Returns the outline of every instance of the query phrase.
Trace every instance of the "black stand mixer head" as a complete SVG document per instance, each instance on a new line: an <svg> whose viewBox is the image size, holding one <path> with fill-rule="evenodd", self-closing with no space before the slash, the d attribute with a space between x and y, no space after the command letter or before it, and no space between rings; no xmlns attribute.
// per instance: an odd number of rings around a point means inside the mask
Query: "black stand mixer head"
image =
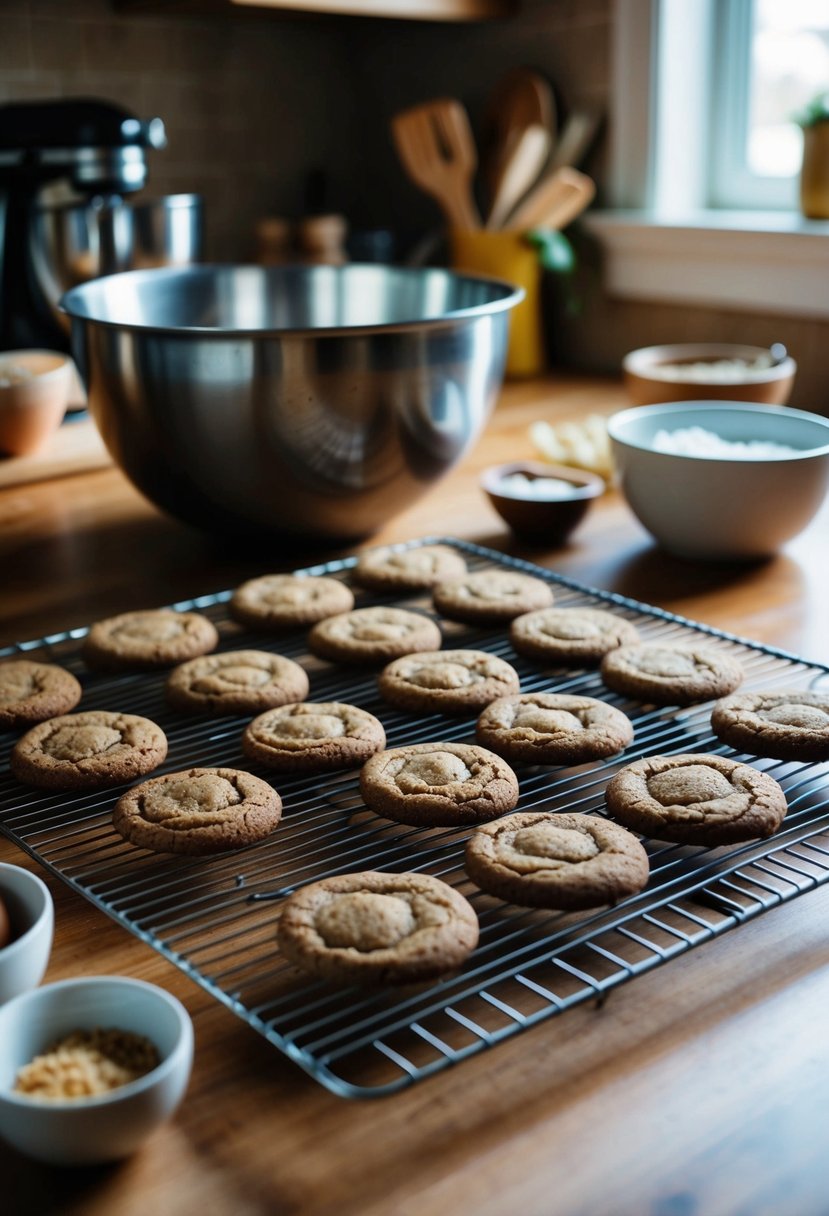
<svg viewBox="0 0 829 1216"><path fill-rule="evenodd" d="M37 272L37 262L47 260L50 252L41 246L35 222L38 194L48 183L63 183L75 198L91 200L99 196L130 194L144 187L147 176L146 149L166 146L163 122L158 117L145 122L112 103L87 98L0 105L0 350L29 347L68 349L67 335L58 324Z"/></svg>

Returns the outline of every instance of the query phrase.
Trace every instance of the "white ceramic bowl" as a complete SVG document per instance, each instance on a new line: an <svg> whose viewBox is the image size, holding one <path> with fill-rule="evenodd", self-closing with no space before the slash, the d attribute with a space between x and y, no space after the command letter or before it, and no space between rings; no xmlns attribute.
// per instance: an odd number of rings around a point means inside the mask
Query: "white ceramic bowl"
<svg viewBox="0 0 829 1216"><path fill-rule="evenodd" d="M0 1005L38 985L46 971L52 944L54 917L53 904L49 891L41 879L27 869L0 862L0 896L11 920L13 938L9 945L0 949Z"/></svg>
<svg viewBox="0 0 829 1216"><path fill-rule="evenodd" d="M609 420L608 429L622 491L638 519L667 550L688 557L719 560L763 558L772 554L807 525L819 508L829 487L829 418L784 407L742 403L705 401L659 404L620 411ZM718 457L670 454L653 450L654 437L661 430L673 431L696 425L729 441L769 441L798 449L796 455L747 460Z"/></svg>
<svg viewBox="0 0 829 1216"><path fill-rule="evenodd" d="M191 1019L179 1001L158 986L123 977L98 976L50 984L20 996L0 1009L0 1136L22 1152L51 1164L81 1165L119 1159L133 1153L150 1133L174 1112L185 1092L192 1064L193 1035ZM36 1101L12 1090L18 1070L57 1039L76 1029L116 1028L148 1036L159 1051L161 1062L152 1072L103 1096L57 1102Z"/></svg>

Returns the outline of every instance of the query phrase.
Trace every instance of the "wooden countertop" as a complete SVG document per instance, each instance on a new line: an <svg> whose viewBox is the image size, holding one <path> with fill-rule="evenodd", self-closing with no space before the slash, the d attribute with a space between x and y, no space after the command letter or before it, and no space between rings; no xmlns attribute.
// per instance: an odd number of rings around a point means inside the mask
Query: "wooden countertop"
<svg viewBox="0 0 829 1216"><path fill-rule="evenodd" d="M32 1164L0 1146L3 1212L191 1216L337 1213L341 1216L502 1214L656 1216L825 1212L829 1204L824 1162L829 1111L825 1010L829 1001L829 888L812 892L616 990L601 1008L585 1004L391 1098L354 1103L331 1096L179 972L68 889L49 879L56 903L56 940L46 980L110 971L158 982L183 999L194 1019L198 1051L190 1090L175 1119L127 1163L105 1168L65 1172ZM556 553L517 546L477 487L481 467L532 454L526 428L535 418L562 419L622 407L621 389L613 382L553 379L507 387L486 436L463 464L419 504L388 524L372 543L450 532L722 628L829 662L827 530L829 506L781 557L740 568L684 562L659 553L616 494L596 505L567 548ZM155 512L113 468L0 491L0 552L4 573L0 612L0 644L79 625L106 614L215 591L280 565L276 555L228 550ZM0 860L36 867L13 846L0 840Z"/></svg>

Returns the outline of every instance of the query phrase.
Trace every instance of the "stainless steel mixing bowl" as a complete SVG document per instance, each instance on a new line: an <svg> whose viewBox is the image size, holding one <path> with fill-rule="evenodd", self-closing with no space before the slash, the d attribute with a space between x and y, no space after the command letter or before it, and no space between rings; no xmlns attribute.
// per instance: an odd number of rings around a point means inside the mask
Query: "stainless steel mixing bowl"
<svg viewBox="0 0 829 1216"><path fill-rule="evenodd" d="M84 203L40 203L32 213L29 237L32 262L39 287L58 319L68 327L67 317L58 310L58 302L65 291L92 278L132 269L187 265L199 260L202 252L204 225L202 197L194 194L177 194L135 201L118 197L96 198Z"/></svg>
<svg viewBox="0 0 829 1216"><path fill-rule="evenodd" d="M208 529L273 531L301 536L352 539L367 535L420 496L457 461L479 435L493 407L504 369L510 310L524 294L508 284L434 269L401 269L376 265L263 267L210 266L130 272L92 281L67 292L60 304L71 319L73 352L88 386L90 407L110 453L141 492L171 514Z"/></svg>

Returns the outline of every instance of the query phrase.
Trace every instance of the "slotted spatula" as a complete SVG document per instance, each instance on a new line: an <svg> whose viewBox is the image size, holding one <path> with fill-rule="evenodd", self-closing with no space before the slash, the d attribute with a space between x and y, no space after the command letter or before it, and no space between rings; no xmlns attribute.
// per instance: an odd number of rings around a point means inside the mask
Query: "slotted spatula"
<svg viewBox="0 0 829 1216"><path fill-rule="evenodd" d="M450 225L465 230L480 228L481 222L473 197L471 184L477 165L477 153L466 110L459 101L450 98L436 100L413 107L396 115L392 120L392 132L397 152L411 180L439 203Z"/></svg>

